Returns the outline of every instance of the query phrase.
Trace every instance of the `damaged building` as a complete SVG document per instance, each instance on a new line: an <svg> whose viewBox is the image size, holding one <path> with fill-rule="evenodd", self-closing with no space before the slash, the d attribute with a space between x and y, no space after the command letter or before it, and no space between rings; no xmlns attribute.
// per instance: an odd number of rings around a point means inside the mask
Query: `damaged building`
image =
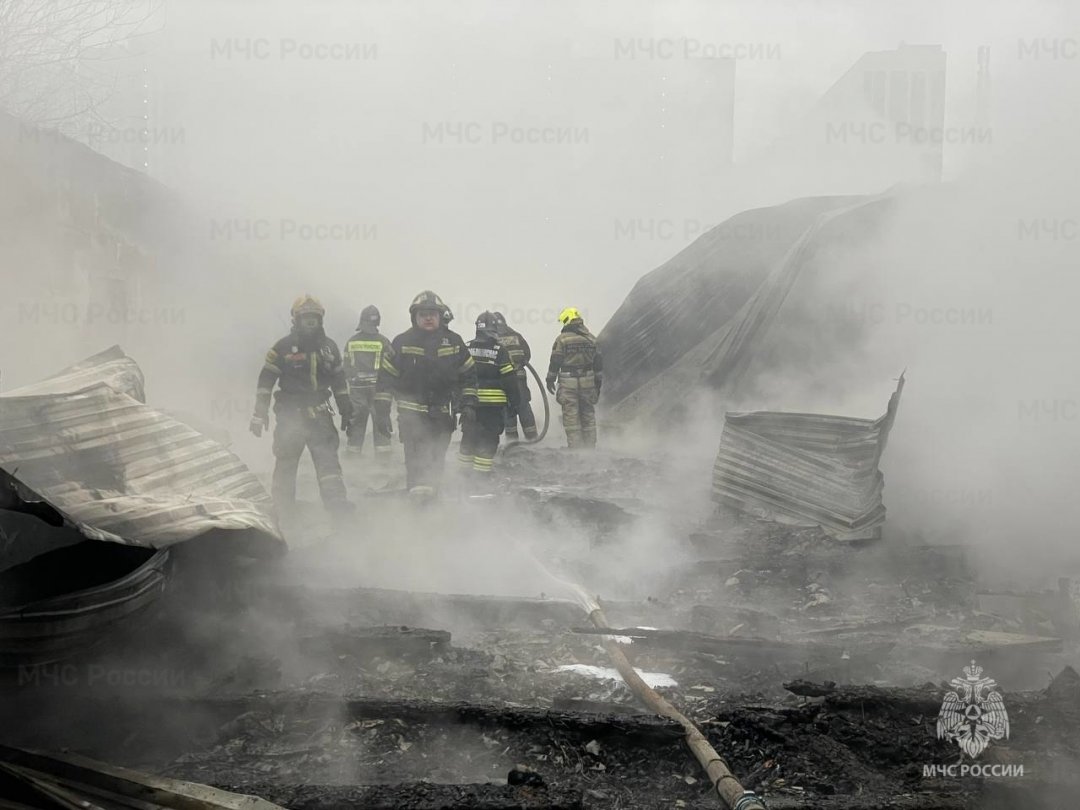
<svg viewBox="0 0 1080 810"><path fill-rule="evenodd" d="M222 197L182 195L139 170L138 147L114 149L130 166L0 110L0 259L7 285L0 312L14 329L0 380L0 810L451 810L574 810L725 807L731 810L1054 810L1072 805L1080 746L1080 555L991 577L987 524L997 521L1016 555L1038 557L1044 535L1072 536L1067 510L1021 479L1048 456L1044 442L1069 447L1076 401L1069 389L1005 387L995 361L1013 352L1061 377L1060 362L999 325L1023 320L985 292L996 285L1018 298L1017 267L1045 285L1075 265L1019 261L1008 246L1033 240L1010 208L978 204L1023 196L1019 178L979 174L950 183L948 146L917 135L949 126L945 50L936 44L837 48L792 99L778 137L746 159L736 115L789 68L748 64L747 52L802 61L787 42L704 42L732 21L695 9L625 8L626 30L568 8L411 11L375 5L329 37L385 26L357 60L284 57L344 43L301 41L320 20L288 5L261 11L280 39L234 37L250 11L222 7L209 46L187 10L135 52L154 77L133 77L115 103L127 111L172 103L191 116L191 155L213 143L205 164L173 152L173 175L194 174ZM320 476L303 457L296 504L273 504L268 485L280 449L255 405L267 348L291 327L289 301L314 297L327 336L339 345L373 304L387 339L413 319L413 287L438 289L429 317L470 339L475 317L499 300L532 345L533 397L543 441L504 441L482 495L448 470L443 491L410 495L399 421L383 454L344 451L342 412L304 407L333 426L348 503L332 514L316 501ZM563 311L584 311L603 356L597 448L562 448L557 408L541 375ZM371 236L372 240L275 240L282 224ZM945 530L942 489L974 504L963 532ZM320 389L318 356L291 349L305 386ZM1020 431L1004 437L986 415L1004 400ZM160 52L176 41L211 57L197 65ZM968 347L993 347L994 366L970 369ZM988 51L979 48L980 117L988 91ZM891 142L863 151L852 140L881 131ZM245 139L224 143L242 110ZM1039 290L1040 308L1074 301ZM362 116L328 127L329 110ZM824 5L810 27L835 27ZM516 27L538 30L541 40L518 41ZM738 212L710 228L705 213ZM701 40L671 33L694 22Z"/></svg>
<svg viewBox="0 0 1080 810"><path fill-rule="evenodd" d="M712 472L713 514L674 523L661 461L615 454L604 457L605 479L584 497L567 476L568 460L555 449L518 450L504 458L510 484L504 503L536 537L503 549L540 578L517 583L531 596L297 582L297 575L325 555L332 566L343 545L286 555L259 479L220 444L154 407L136 362L115 347L0 399L0 465L4 471L4 610L0 623L6 676L4 715L19 718L0 751L0 773L29 807L49 807L57 794L124 805L151 788L159 807L213 806L478 808L635 806L640 797L689 806L716 806L716 790L688 753L688 722L747 789L777 807L1006 808L1018 793L1008 778L953 791L935 769L953 761L955 745L935 733L943 673L959 676L974 658L1004 684L1015 731L1004 751L1025 762L1025 783L1050 808L1072 787L1053 764L1031 765L1041 744L1032 724L1040 716L1065 757L1075 744L1070 718L1080 680L1066 665L1078 618L1068 582L1056 593L1017 595L986 592L964 548L881 541L886 515L881 463L894 421L902 419L902 376L878 419L765 410L725 413ZM751 381L800 271L812 266L828 233L842 239L860 218L888 209L888 201L797 201L790 247L745 265L742 299L727 280L726 321L680 356L612 353L612 388L623 395L610 414L648 422L660 400L654 390L683 381L738 397L737 381ZM684 255L676 272L644 278L608 330L631 321L647 336L650 305L641 290L671 282L696 301L721 272L706 259L695 273ZM635 536L669 526L663 570L644 565L629 591L601 561L631 552ZM378 536L410 517L407 503L373 492L365 530ZM470 512L438 511L429 516L441 537L471 526ZM687 255L727 257L705 234ZM1060 672L1047 688L1034 672Z"/></svg>

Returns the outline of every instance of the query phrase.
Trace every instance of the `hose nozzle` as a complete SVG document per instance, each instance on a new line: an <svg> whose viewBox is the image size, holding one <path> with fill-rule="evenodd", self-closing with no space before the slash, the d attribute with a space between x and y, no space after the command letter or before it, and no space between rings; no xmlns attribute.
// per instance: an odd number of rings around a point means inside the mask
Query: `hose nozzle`
<svg viewBox="0 0 1080 810"><path fill-rule="evenodd" d="M743 795L739 798L733 806L731 810L766 810L763 800L757 796L753 791L744 791Z"/></svg>

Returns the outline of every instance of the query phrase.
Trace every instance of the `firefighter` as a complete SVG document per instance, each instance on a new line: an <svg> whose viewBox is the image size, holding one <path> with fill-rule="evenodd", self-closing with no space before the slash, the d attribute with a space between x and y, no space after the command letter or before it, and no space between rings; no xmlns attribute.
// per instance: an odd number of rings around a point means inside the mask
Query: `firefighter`
<svg viewBox="0 0 1080 810"><path fill-rule="evenodd" d="M347 430L352 411L341 355L337 346L323 331L325 309L317 299L305 294L297 299L291 308L292 330L269 350L258 379L255 409L250 425L251 432L258 438L269 425L269 409L274 386L279 385L274 400L275 424L273 450L276 461L272 482L272 493L279 516L289 515L295 503L296 478L299 461L305 448L310 452L323 502L332 512L346 512L349 506L338 456L339 441L329 401L332 394L341 413L341 430Z"/></svg>
<svg viewBox="0 0 1080 810"><path fill-rule="evenodd" d="M377 330L382 319L378 308L371 304L362 311L356 333L346 342L344 364L353 414L349 424L347 448L351 453L361 453L364 442L368 418L371 415L373 439L376 456L384 456L390 452L392 431L390 415L391 395L387 392L377 392L378 374L383 357L389 355L390 341Z"/></svg>
<svg viewBox="0 0 1080 810"><path fill-rule="evenodd" d="M462 427L463 435L458 459L466 472L472 474L474 495L490 492L490 478L500 437L504 430L506 408L520 406L520 389L515 369L508 352L499 342L498 324L492 312L483 312L476 321L476 337L466 345L476 365L477 384L476 393L477 401L476 418L470 422L463 420Z"/></svg>
<svg viewBox="0 0 1080 810"><path fill-rule="evenodd" d="M570 307L560 312L559 321L564 325L553 346L546 381L547 390L556 396L556 401L562 406L562 419L570 448L594 448L596 443L595 406L599 398L602 382L602 359L595 338L585 326L582 316L576 308Z"/></svg>
<svg viewBox="0 0 1080 810"><path fill-rule="evenodd" d="M460 412L463 425L476 420L476 365L462 338L446 327L453 315L435 292L424 290L415 297L408 309L413 327L393 339L389 356L383 358L379 378L379 393L392 392L398 404L398 425L405 452L407 486L411 495L434 496L441 482L446 454L454 428L453 401Z"/></svg>
<svg viewBox="0 0 1080 810"><path fill-rule="evenodd" d="M497 325L499 342L506 350L514 367L520 390L519 405L508 404L506 411L506 435L509 440L518 440L518 421L520 420L525 439L531 441L537 438L536 420L531 405L531 393L528 386L526 366L531 360L531 350L525 338L518 332L510 327L502 313L492 311L491 315Z"/></svg>

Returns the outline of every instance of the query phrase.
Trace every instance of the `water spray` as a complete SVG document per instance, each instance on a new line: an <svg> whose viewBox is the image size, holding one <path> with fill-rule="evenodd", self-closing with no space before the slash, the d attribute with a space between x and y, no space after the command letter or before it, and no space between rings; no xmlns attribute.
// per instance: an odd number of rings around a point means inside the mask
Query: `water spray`
<svg viewBox="0 0 1080 810"><path fill-rule="evenodd" d="M652 688L639 676L620 646L611 636L603 636L602 642L606 652L625 683L642 703L656 714L677 722L684 730L686 744L705 772L719 797L729 810L766 810L763 800L753 792L745 789L696 725L672 704ZM558 577L533 555L523 543L518 542L519 548L547 578L557 585L585 611L594 626L602 630L611 630L597 599L591 596L578 584Z"/></svg>

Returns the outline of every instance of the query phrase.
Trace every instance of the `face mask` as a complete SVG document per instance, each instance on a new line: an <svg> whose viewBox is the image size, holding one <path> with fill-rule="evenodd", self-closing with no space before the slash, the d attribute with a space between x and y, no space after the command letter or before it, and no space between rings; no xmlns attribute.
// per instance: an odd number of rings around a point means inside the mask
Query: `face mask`
<svg viewBox="0 0 1080 810"><path fill-rule="evenodd" d="M304 334L313 334L318 331L321 326L321 320L317 316L305 315L299 318L297 322L297 331Z"/></svg>

